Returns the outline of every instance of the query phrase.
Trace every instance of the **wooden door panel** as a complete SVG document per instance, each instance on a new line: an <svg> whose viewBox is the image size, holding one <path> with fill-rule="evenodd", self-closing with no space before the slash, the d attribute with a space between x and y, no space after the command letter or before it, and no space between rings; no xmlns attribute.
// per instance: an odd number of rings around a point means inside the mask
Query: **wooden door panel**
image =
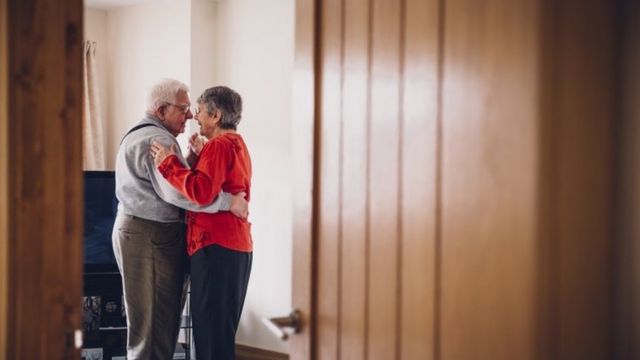
<svg viewBox="0 0 640 360"><path fill-rule="evenodd" d="M554 41L555 51L548 54L555 75L544 86L551 92L549 116L546 137L552 139L553 159L547 159L554 165L553 180L555 220L553 224L553 254L556 258L554 278L549 280L554 288L552 295L554 352L558 358L582 358L603 359L610 358L612 337L611 304L612 225L613 131L616 117L614 91L614 30L616 21L613 2L571 0L553 4L548 10L557 25L555 35L546 39L550 43Z"/></svg>
<svg viewBox="0 0 640 360"><path fill-rule="evenodd" d="M341 204L340 193L341 121L342 29L341 0L328 0L323 3L321 18L322 34L320 46L322 55L321 66L321 92L322 104L320 109L319 126L320 159L319 168L319 186L321 190L319 194L317 259L322 268L317 275L317 288L320 295L317 300L317 359L333 359L337 357L339 336L338 324L340 317L339 289L340 277L340 224Z"/></svg>
<svg viewBox="0 0 640 360"><path fill-rule="evenodd" d="M536 234L538 161L538 85L537 10L534 1L506 2L494 1L450 0L446 2L442 119L442 215L441 330L441 359L478 358L505 359L535 359L536 264L537 256Z"/></svg>
<svg viewBox="0 0 640 360"><path fill-rule="evenodd" d="M293 214L293 238L292 305L302 313L301 325L303 331L291 338L290 351L294 359L311 359L315 354L316 341L315 318L315 271L317 264L315 257L315 236L318 226L316 214L318 185L317 166L318 152L316 112L319 108L318 84L316 79L318 75L316 43L317 33L317 8L313 0L296 0L295 44L292 101L292 133L297 135L292 137L293 178L294 195Z"/></svg>
<svg viewBox="0 0 640 360"><path fill-rule="evenodd" d="M388 359L397 358L399 338L399 299L397 295L400 289L399 274L399 201L401 192L400 185L400 127L402 114L400 107L400 33L401 10L399 2L380 0L372 0L371 47L371 89L369 144L369 190L368 195L369 243L365 253L368 258L367 270L368 274L368 327L367 331L368 341L367 355L369 359Z"/></svg>
<svg viewBox="0 0 640 360"><path fill-rule="evenodd" d="M610 246L607 241L609 218L612 102L605 94L612 86L610 6L599 1L571 2L438 0L333 0L316 3L318 13L316 111L312 234L309 246L295 246L311 253L303 269L310 272L311 299L303 303L311 309L310 358L334 359L601 358L608 353L610 322L608 288ZM585 118L590 126L580 127Z"/></svg>
<svg viewBox="0 0 640 360"><path fill-rule="evenodd" d="M341 192L340 229L341 233L340 258L340 321L338 325L340 342L338 356L342 359L364 359L366 353L367 335L367 258L366 254L368 218L367 213L368 173L368 112L369 99L368 95L369 75L369 45L370 5L368 0L344 1L344 28L342 76L341 153Z"/></svg>
<svg viewBox="0 0 640 360"><path fill-rule="evenodd" d="M621 1L622 16L618 21L623 24L621 34L621 56L618 60L619 69L624 76L619 85L620 107L620 121L616 131L616 149L619 155L616 166L616 182L615 187L619 189L616 195L616 216L614 220L615 273L614 277L615 281L614 315L615 319L614 346L616 359L635 359L640 357L640 303L635 300L640 298L640 236L640 155L640 99L640 44L637 40L640 35L640 3L632 0Z"/></svg>
<svg viewBox="0 0 640 360"><path fill-rule="evenodd" d="M317 352L318 359L336 359L338 350L340 311L339 295L340 274L340 215L341 211L340 180L341 99L342 35L342 9L340 0L322 1L321 23L323 30L321 43L322 61L321 89L322 103L320 111L320 132L319 201L318 220L321 226L318 230L318 262L321 266L317 276L318 301Z"/></svg>
<svg viewBox="0 0 640 360"><path fill-rule="evenodd" d="M438 124L440 47L440 1L406 0L404 9L402 68L402 97L401 108L402 116L400 140L401 166L400 250L400 325L399 329L400 349L399 357L403 359L433 359L435 354L436 334L435 300L438 292L436 284L436 228L439 217L438 208L437 180L440 154Z"/></svg>

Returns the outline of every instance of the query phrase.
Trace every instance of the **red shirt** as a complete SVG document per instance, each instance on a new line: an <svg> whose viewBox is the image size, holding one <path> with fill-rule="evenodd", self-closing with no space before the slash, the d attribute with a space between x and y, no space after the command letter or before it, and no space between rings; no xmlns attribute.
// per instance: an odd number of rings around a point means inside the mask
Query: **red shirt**
<svg viewBox="0 0 640 360"><path fill-rule="evenodd" d="M213 202L221 190L234 194L243 191L247 193L246 200L250 201L251 167L251 160L246 146L241 136L236 133L225 133L208 141L203 148L197 161L192 169L186 168L175 155L167 157L158 167L161 174L177 189L189 199L195 203L205 205ZM215 244L237 251L252 252L252 239L250 231L251 224L245 219L238 218L230 212L206 213L189 211L186 218L187 222L187 249L190 256L201 248Z"/></svg>

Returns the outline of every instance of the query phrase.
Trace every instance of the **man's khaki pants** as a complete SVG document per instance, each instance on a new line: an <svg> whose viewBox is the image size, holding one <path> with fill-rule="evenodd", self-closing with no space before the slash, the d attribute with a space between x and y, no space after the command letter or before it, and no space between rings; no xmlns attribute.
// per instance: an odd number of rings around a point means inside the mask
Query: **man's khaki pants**
<svg viewBox="0 0 640 360"><path fill-rule="evenodd" d="M116 219L112 235L114 252L123 281L124 298L128 328L127 359L150 359L157 360L172 359L177 339L186 285L186 273L187 259L184 223L161 223L127 215L119 214Z"/></svg>

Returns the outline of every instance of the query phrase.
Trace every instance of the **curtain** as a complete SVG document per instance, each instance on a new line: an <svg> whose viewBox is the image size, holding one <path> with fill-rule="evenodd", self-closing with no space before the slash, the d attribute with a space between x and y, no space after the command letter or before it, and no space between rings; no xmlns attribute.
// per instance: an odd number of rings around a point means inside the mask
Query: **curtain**
<svg viewBox="0 0 640 360"><path fill-rule="evenodd" d="M83 170L105 170L105 145L103 120L100 115L99 86L96 65L96 42L92 41L85 41L84 46L84 98L83 121Z"/></svg>

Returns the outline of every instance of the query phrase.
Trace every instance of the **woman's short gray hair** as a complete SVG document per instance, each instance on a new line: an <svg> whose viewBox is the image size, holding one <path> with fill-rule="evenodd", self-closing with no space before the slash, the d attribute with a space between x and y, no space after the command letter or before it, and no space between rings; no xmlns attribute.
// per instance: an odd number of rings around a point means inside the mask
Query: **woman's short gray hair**
<svg viewBox="0 0 640 360"><path fill-rule="evenodd" d="M153 114L161 107L168 104L172 104L175 102L177 94L181 91L188 92L189 90L187 85L175 79L164 78L150 89L147 107L147 113Z"/></svg>
<svg viewBox="0 0 640 360"><path fill-rule="evenodd" d="M240 95L233 90L225 86L218 86L206 89L198 99L197 102L206 106L209 115L213 115L218 109L221 113L221 119L219 125L220 128L225 129L236 130L241 119L242 107L242 100Z"/></svg>

